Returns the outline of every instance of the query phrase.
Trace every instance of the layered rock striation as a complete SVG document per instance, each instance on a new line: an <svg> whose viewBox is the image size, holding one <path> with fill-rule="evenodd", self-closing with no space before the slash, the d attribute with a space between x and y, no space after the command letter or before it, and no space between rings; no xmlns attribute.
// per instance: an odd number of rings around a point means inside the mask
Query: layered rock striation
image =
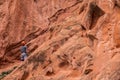
<svg viewBox="0 0 120 80"><path fill-rule="evenodd" d="M120 0L0 0L0 33L1 31L0 38L0 68L3 69L8 66L12 63L17 63L15 62L19 60L20 52L19 50L21 41L24 40L28 43L27 44L29 52L28 51L29 56L26 61L21 63L17 65L17 68L8 75L3 78L3 80L61 80L120 80L120 59L119 61L120 53L120 24Z"/></svg>

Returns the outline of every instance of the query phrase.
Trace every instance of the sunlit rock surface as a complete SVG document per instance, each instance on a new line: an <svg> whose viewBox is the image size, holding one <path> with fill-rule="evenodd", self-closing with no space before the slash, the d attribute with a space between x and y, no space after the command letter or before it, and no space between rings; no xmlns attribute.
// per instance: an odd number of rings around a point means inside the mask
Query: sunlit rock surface
<svg viewBox="0 0 120 80"><path fill-rule="evenodd" d="M0 0L0 72L11 69L11 67L18 66L11 73L2 78L2 80L119 80L120 78L120 20L120 0ZM22 62L19 61L20 57L20 44L23 39L27 42L28 50L28 54L29 56L26 61Z"/></svg>

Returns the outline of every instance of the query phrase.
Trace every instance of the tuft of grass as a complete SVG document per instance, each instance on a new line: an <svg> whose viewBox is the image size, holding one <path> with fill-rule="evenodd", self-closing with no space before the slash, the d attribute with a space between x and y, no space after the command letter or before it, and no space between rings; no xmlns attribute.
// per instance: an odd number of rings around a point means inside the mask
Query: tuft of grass
<svg viewBox="0 0 120 80"><path fill-rule="evenodd" d="M16 66L11 69L7 71L2 72L0 75L0 80L7 76L9 74L15 69L18 67Z"/></svg>

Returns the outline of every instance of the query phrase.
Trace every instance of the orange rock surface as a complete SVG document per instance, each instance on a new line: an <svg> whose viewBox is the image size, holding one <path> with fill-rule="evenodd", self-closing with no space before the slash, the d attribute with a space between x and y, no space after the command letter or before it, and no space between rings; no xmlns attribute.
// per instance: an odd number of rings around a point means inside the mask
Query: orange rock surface
<svg viewBox="0 0 120 80"><path fill-rule="evenodd" d="M0 0L0 73L4 72L3 71L11 69L14 65L18 67L1 80L120 80L120 22L120 0ZM28 49L28 53L29 57L23 62L19 62L20 56L20 44L23 39L27 42Z"/></svg>

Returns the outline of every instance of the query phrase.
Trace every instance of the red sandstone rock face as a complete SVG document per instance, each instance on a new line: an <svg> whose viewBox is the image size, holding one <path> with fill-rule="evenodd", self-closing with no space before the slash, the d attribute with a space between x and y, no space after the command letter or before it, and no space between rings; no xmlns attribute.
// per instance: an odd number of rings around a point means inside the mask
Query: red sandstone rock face
<svg viewBox="0 0 120 80"><path fill-rule="evenodd" d="M76 2L77 1L70 1L70 2L62 1L62 2L58 0L59 1L55 1L57 2L47 0L41 3L41 1L35 0L36 1L32 0L26 1L27 0L22 1L14 0L6 1L2 0L1 3L1 8L0 17L1 21L0 30L1 34L0 35L1 38L0 43L0 58L4 58L3 57L6 59L5 57L10 56L14 59L19 56L19 51L20 50L16 49L20 47L20 43L23 39L27 42L34 41L35 37L36 39L38 36L41 41L38 41L37 38L35 42L39 43L36 45L36 44L31 45L32 49L37 47L38 45L39 44L44 43L42 42L47 39L44 37L48 34L47 33L45 33L47 31L49 26L48 25L49 23L48 18L52 16L56 11L60 9L68 6ZM64 7L63 2L67 3L66 4ZM59 2L59 5L55 5L58 4Z"/></svg>
<svg viewBox="0 0 120 80"><path fill-rule="evenodd" d="M119 61L120 53L119 49L120 45L120 34L119 30L120 24L120 9L119 5L120 1L118 0L43 0L8 0L10 1L4 0L0 0L0 33L1 31L0 38L0 58L1 62L0 63L1 69L5 69L5 66L9 66L10 62L15 63L19 58L20 54L19 50L20 46L20 42L24 39L27 43L29 51L29 56L27 60L19 65L12 73L11 73L2 79L5 80L61 80L120 80L120 59Z"/></svg>

